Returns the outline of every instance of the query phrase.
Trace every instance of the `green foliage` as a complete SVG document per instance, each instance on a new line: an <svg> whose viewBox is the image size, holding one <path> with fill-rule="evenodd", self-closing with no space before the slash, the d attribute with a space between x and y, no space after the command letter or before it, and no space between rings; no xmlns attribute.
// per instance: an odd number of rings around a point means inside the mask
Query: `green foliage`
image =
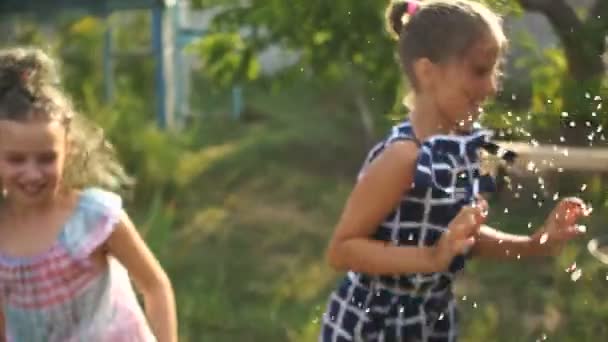
<svg viewBox="0 0 608 342"><path fill-rule="evenodd" d="M320 0L301 2L291 2L279 0L253 1L243 5L226 6L216 18L210 32L199 42L192 47L203 60L211 78L221 84L237 80L255 80L261 76L257 71L259 53L270 46L277 46L299 54L298 63L282 72L310 76L325 82L347 82L370 98L379 100L384 112L403 96L394 92L401 80L399 69L394 57L396 44L385 31L384 11L388 3L370 0L360 1L355 5L350 1L340 0L331 2ZM500 11L512 13L518 9L512 1L485 1ZM248 34L241 36L237 32L247 30Z"/></svg>

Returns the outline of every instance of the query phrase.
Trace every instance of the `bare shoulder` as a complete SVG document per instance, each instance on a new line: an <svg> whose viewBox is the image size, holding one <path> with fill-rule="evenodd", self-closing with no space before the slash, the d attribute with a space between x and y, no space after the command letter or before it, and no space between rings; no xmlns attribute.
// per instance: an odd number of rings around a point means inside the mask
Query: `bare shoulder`
<svg viewBox="0 0 608 342"><path fill-rule="evenodd" d="M370 164L363 177L370 174L381 173L386 176L391 174L400 175L411 172L418 158L419 146L414 141L406 140L391 143L391 144L384 149L378 157Z"/></svg>

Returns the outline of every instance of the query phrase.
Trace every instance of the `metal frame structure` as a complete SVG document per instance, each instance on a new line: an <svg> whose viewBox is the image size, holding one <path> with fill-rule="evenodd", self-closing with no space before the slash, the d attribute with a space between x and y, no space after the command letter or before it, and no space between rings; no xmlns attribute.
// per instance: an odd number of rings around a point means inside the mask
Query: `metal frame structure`
<svg viewBox="0 0 608 342"><path fill-rule="evenodd" d="M156 62L155 70L156 88L156 105L158 125L162 128L167 127L168 110L166 100L166 83L164 55L164 13L166 9L175 5L177 0L1 0L0 5L0 15L13 15L29 13L36 14L42 14L46 16L57 14L66 11L78 11L88 15L100 16L107 19L114 12L130 10L150 10L152 17L152 39L150 52ZM106 100L111 100L113 96L113 60L114 56L112 44L112 29L108 24L104 39L104 87Z"/></svg>

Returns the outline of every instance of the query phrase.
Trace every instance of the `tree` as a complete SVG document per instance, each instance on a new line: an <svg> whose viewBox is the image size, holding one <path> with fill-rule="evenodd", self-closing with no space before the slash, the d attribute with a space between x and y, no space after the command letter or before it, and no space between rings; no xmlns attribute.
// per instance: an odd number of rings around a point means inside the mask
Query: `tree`
<svg viewBox="0 0 608 342"><path fill-rule="evenodd" d="M253 1L230 7L217 16L210 34L194 48L199 51L207 71L216 79L228 84L259 77L255 60L258 53L272 44L299 53L299 62L292 67L284 70L284 74L304 74L311 75L325 86L338 83L352 101L351 105L359 111L369 138L372 128L371 107L378 105L379 111L386 113L396 102L396 97L401 97L395 91L400 83L400 73L394 58L396 44L385 31L384 13L388 1L364 0L355 2L348 0L317 0L291 2L282 0ZM504 10L514 7L494 0L494 4ZM238 35L245 27L248 34ZM200 0L201 4L209 1Z"/></svg>
<svg viewBox="0 0 608 342"><path fill-rule="evenodd" d="M606 48L606 39L608 35L608 1L602 0L596 0L594 5L590 9L585 18L577 14L575 9L564 0L518 0L519 4L526 10L541 13L547 18L561 42L567 58L569 74L572 78L578 81L585 81L596 79L600 76L605 74L606 68L603 58Z"/></svg>
<svg viewBox="0 0 608 342"><path fill-rule="evenodd" d="M325 86L332 82L339 82L350 94L354 107L359 109L365 127L371 130L370 105L379 104L378 112L385 113L401 99L400 76L395 58L395 44L385 32L384 11L388 1L364 0L354 2L345 0L294 2L279 0L266 1L230 2L233 6L226 9L216 19L209 35L194 48L199 51L206 68L216 78L227 84L260 78L256 57L258 53L273 44L300 53L299 62L284 73L311 74ZM585 17L563 0L488 0L484 1L505 15L516 15L523 10L537 12L546 16L562 43L567 69L563 75L557 67L549 66L551 75L541 71L545 79L559 79L558 88L553 95L564 99L559 106L545 106L540 110L552 116L566 110L572 113L568 123L573 119L580 121L589 119L589 103L581 103L580 98L586 93L597 94L600 90L605 71L602 55L606 49L605 37L608 31L608 1L597 0ZM531 68L546 67L546 61L541 61ZM248 34L237 34L245 28ZM536 97L547 96L544 91ZM577 117L576 112L584 113Z"/></svg>

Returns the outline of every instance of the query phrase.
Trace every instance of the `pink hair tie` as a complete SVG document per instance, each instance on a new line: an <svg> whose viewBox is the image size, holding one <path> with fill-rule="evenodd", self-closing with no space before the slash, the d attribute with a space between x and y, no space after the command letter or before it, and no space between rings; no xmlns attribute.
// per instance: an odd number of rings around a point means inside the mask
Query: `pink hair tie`
<svg viewBox="0 0 608 342"><path fill-rule="evenodd" d="M418 9L418 2L410 0L410 1L407 2L407 13L409 16L413 16L416 12Z"/></svg>

